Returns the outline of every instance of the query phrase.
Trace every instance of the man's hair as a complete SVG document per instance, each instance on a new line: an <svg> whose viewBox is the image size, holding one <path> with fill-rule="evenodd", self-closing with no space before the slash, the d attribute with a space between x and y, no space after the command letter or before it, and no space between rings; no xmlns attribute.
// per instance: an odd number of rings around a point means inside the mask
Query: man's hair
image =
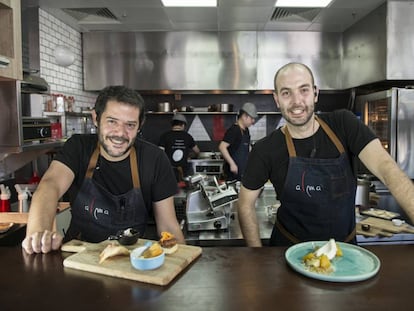
<svg viewBox="0 0 414 311"><path fill-rule="evenodd" d="M279 75L284 71L292 67L301 67L308 71L309 75L310 74L312 82L312 86L316 85L315 84L314 77L312 72L310 68L306 65L302 63L295 62L291 62L281 67L276 73L274 77L274 89L277 93L277 88L276 83Z"/></svg>
<svg viewBox="0 0 414 311"><path fill-rule="evenodd" d="M140 129L143 124L145 116L145 104L143 99L140 94L136 91L132 89L128 88L124 86L108 86L101 90L96 100L94 109L96 113L98 124L102 114L106 108L107 102L111 100L127 104L138 108L140 113L139 116L139 123Z"/></svg>

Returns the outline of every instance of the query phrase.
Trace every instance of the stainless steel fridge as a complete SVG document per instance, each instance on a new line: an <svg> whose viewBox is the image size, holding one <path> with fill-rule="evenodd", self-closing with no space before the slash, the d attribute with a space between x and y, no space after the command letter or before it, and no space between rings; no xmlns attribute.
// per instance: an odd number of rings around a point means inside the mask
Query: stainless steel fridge
<svg viewBox="0 0 414 311"><path fill-rule="evenodd" d="M414 181L414 89L402 88L392 88L387 90L356 97L355 102L355 112L361 116L361 120L373 130L379 138L384 147L396 161L400 168ZM391 194L385 185L373 177L372 182L379 197L378 208L385 209L400 214L401 218L405 219L408 223L413 224ZM359 173L369 173L366 169L361 166Z"/></svg>
<svg viewBox="0 0 414 311"><path fill-rule="evenodd" d="M414 89L396 88L391 89L366 95L356 97L356 111L361 117L362 121L372 129L380 139L383 146L391 155L396 161L402 170L412 179L414 179Z"/></svg>

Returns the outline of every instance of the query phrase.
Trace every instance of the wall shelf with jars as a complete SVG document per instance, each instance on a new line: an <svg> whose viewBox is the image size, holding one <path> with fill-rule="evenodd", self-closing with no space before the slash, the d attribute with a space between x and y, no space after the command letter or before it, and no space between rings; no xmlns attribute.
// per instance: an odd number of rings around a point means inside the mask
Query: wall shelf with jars
<svg viewBox="0 0 414 311"><path fill-rule="evenodd" d="M74 134L94 133L95 129L94 125L92 121L92 116L91 112L47 112L43 112L43 116L48 117L52 122L52 132L53 130L53 123L57 122L61 124L62 137L69 137Z"/></svg>

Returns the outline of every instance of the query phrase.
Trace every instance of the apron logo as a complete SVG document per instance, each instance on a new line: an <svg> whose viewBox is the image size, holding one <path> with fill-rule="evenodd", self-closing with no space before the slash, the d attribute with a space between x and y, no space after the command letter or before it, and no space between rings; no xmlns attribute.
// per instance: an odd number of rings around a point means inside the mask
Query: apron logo
<svg viewBox="0 0 414 311"><path fill-rule="evenodd" d="M304 192L310 197L312 197L312 192L321 192L322 190L322 186L318 185L314 186L315 185L310 185L302 186L298 184L297 186L296 184L296 191Z"/></svg>
<svg viewBox="0 0 414 311"><path fill-rule="evenodd" d="M304 192L306 193L308 197L312 197L312 192L321 192L322 190L322 186L320 185L305 185L305 178L306 172L305 170L302 174L301 179L301 185L297 184L295 190L297 191Z"/></svg>
<svg viewBox="0 0 414 311"><path fill-rule="evenodd" d="M84 206L85 211L88 211L97 221L100 214L101 215L109 215L109 210L105 210L101 208L97 208L91 207L91 208L87 205Z"/></svg>

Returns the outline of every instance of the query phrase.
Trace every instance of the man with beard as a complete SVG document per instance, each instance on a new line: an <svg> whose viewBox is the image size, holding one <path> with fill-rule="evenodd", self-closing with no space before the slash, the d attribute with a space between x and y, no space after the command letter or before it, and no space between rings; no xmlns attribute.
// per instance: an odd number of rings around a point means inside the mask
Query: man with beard
<svg viewBox="0 0 414 311"><path fill-rule="evenodd" d="M275 223L270 240L270 245L286 246L303 241L333 239L340 241L355 243L355 202L356 178L352 165L352 159L358 156L361 161L380 181L384 183L410 218L414 222L414 187L411 181L401 170L382 146L379 140L368 127L347 110L340 110L316 116L314 111L319 91L314 82L313 74L308 67L300 63L289 63L277 71L274 80L274 99L283 116L286 121L286 125L257 142L251 152L242 183L238 204L238 215L243 235L248 245L260 247L261 243L255 208L255 203L263 186L270 179L282 205L278 209Z"/></svg>
<svg viewBox="0 0 414 311"><path fill-rule="evenodd" d="M52 229L58 201L69 189L72 216L71 223L64 239L66 241L74 238L92 242L102 241L121 230L133 228L143 236L149 215L153 214L156 222L158 234L165 230L172 233L180 243L186 243L176 217L173 198L177 190L176 181L168 159L163 151L155 146L136 137L144 122L144 102L141 96L135 91L122 86L110 86L103 89L98 96L92 114L93 121L97 129L97 134L73 135L65 144L43 176L33 196L31 203L26 235L22 245L27 253L46 253L60 248L62 237Z"/></svg>

